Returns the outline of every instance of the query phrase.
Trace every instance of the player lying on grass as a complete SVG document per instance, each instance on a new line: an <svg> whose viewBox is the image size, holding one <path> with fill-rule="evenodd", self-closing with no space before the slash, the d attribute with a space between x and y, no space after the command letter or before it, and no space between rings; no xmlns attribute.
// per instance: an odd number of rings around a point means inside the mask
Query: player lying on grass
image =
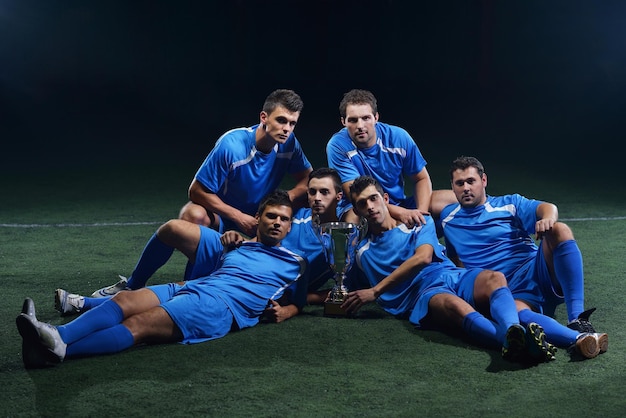
<svg viewBox="0 0 626 418"><path fill-rule="evenodd" d="M208 275L216 268L223 252L223 245L236 245L244 239L240 234L229 231L222 236L212 229L182 220L171 220L160 227L147 243L135 268L128 280L122 280L119 285L95 291L95 295L106 294L113 295L124 289L129 290L143 288L151 276L169 260L174 250L178 248L189 260L185 278L189 280ZM316 231L319 224L337 221L337 205L342 196L340 179L336 171L329 168L319 168L310 173L307 187L308 207L299 209L293 217L291 230L283 240L282 245L307 259L307 269L303 279L307 280L307 302L311 304L322 303L328 292L321 289L333 275ZM62 289L56 289L55 294L55 307L63 316L84 312L102 303L106 298L85 297ZM297 314L304 303L293 305L282 305L276 301L267 310L265 316L275 322L281 322Z"/></svg>
<svg viewBox="0 0 626 418"><path fill-rule="evenodd" d="M455 266L444 254L444 248L438 243L433 219L426 215L426 224L417 226L410 229L390 216L387 205L388 197L378 182L371 177L363 176L354 180L350 190L355 212L368 221L368 234L357 246L356 264L358 268L351 271L348 282L349 286L363 288L351 291L342 307L349 312L355 312L365 304L375 301L389 313L407 319L418 328L430 325L453 326L463 329L469 336L483 345L501 348L503 357L508 360L526 362L542 362L554 359L555 348L546 337L542 326L536 322L520 322L514 300L503 273L481 269L466 269ZM558 331L569 338L565 346L572 346L584 358L596 357L600 350L597 334L579 333L561 325ZM562 342L553 335L555 341Z"/></svg>
<svg viewBox="0 0 626 418"><path fill-rule="evenodd" d="M601 354L608 349L608 336L604 333L597 333L589 320L589 316L595 309L584 311L584 281L582 256L570 227L558 221L558 209L554 204L526 198L517 194L501 196L489 196L486 191L487 177L481 162L477 158L462 156L453 161L450 171L452 193L436 193L432 206L433 216L438 217L445 239L447 254L456 264L469 268L486 268L503 272L518 304L522 321L533 321L542 324L550 338L561 334L559 325L545 316L538 319L534 310L553 318L557 304L565 303L568 317L568 327L580 333L594 333L598 336ZM570 338L551 340L555 345L564 346ZM533 233L538 238L539 246L532 238Z"/></svg>
<svg viewBox="0 0 626 418"><path fill-rule="evenodd" d="M181 284L173 283L153 286L133 291L122 291L96 308L86 312L66 325L54 326L37 320L32 300L26 299L22 312L15 320L23 341L23 363L28 368L37 368L57 364L69 358L105 354L118 352L139 344L177 342L188 344L201 342L222 337L231 331L254 326L270 302L279 298L289 290L296 294L300 292L299 279L304 271L306 260L279 245L291 227L292 207L287 191L277 191L267 196L259 206L257 234L255 238L226 253L219 268L207 276Z"/></svg>

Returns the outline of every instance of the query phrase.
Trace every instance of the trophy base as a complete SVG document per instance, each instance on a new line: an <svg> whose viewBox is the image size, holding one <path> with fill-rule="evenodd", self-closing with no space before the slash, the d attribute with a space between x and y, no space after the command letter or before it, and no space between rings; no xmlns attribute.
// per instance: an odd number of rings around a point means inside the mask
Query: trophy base
<svg viewBox="0 0 626 418"><path fill-rule="evenodd" d="M327 302L324 305L324 316L327 317L349 317L349 316L345 310L341 308L341 306L342 302L339 303Z"/></svg>

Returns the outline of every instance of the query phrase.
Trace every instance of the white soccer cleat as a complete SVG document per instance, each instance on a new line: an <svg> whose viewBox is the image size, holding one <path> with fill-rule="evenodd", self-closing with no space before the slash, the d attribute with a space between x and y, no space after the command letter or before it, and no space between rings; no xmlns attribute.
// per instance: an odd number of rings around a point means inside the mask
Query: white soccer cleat
<svg viewBox="0 0 626 418"><path fill-rule="evenodd" d="M90 297L97 298L111 297L123 290L126 290L127 286L128 279L126 277L119 275L120 280L116 283L110 286L105 287L95 291Z"/></svg>
<svg viewBox="0 0 626 418"><path fill-rule="evenodd" d="M81 313L84 306L85 301L84 297L77 294L72 294L62 289L57 289L55 292L55 309L60 312L62 316L71 315Z"/></svg>

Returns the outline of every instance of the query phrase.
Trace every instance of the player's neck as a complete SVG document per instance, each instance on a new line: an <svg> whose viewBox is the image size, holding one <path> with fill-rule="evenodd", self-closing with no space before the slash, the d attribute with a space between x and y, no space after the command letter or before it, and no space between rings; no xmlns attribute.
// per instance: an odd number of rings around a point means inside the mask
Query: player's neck
<svg viewBox="0 0 626 418"><path fill-rule="evenodd" d="M257 150L266 154L272 150L276 143L272 137L263 129L263 125L258 125L260 126L256 129L255 138L255 146Z"/></svg>

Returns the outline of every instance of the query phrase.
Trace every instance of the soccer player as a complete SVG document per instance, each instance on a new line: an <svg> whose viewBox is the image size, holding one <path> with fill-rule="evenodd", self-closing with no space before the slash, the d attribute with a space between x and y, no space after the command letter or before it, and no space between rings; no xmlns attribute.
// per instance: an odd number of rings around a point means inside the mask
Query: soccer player
<svg viewBox="0 0 626 418"><path fill-rule="evenodd" d="M229 331L255 326L270 301L279 298L289 289L297 288L306 263L301 257L280 246L280 242L290 229L292 213L291 201L287 192L280 190L268 195L260 204L257 215L258 226L255 239L244 243L225 254L220 267L208 276L180 284L173 283L148 287L134 291L122 291L95 309L90 310L66 325L56 326L40 322L36 319L33 301L26 298L22 312L15 320L23 341L23 362L27 368L37 368L57 364L69 358L119 352L138 344L176 342L191 344L224 337Z"/></svg>
<svg viewBox="0 0 626 418"><path fill-rule="evenodd" d="M554 333L547 323L541 321L533 310L542 310L547 315L553 318L557 304L565 302L568 316L568 327L580 333L591 333L598 338L599 353L608 349L608 336L603 333L597 333L589 321L589 316L595 309L584 311L584 283L582 257L571 230L566 224L558 221L558 209L554 204L526 198L518 194L497 197L486 194L487 176L481 162L473 157L462 156L454 160L450 172L451 185L456 201L445 206L440 200L433 204L433 214L438 214L445 239L448 255L468 268L485 268L503 272L520 308L520 319L541 323L549 337ZM540 241L538 247L532 237L533 233Z"/></svg>
<svg viewBox="0 0 626 418"><path fill-rule="evenodd" d="M334 134L328 142L326 148L329 167L335 168L340 173L345 199L340 205L347 221L356 222L354 213L349 210L349 186L358 176L368 175L376 179L382 186L384 191L389 194L390 204L389 209L391 216L410 227L425 223L424 213L428 212L432 190L432 183L426 167L426 162L412 137L403 128L379 122L376 97L369 91L354 89L344 94L339 106L341 121L344 128ZM412 182L414 195L407 198L405 192L405 176Z"/></svg>
<svg viewBox="0 0 626 418"><path fill-rule="evenodd" d="M280 89L272 92L266 99L260 114L260 123L251 127L232 129L221 136L198 170L189 188L189 201L181 210L179 218L222 231L237 230L251 237L255 235L256 222L254 216L260 201L266 194L278 188L285 175L290 174L296 185L288 192L295 205L304 205L307 177L312 169L294 133L303 105L301 97L292 90Z"/></svg>

